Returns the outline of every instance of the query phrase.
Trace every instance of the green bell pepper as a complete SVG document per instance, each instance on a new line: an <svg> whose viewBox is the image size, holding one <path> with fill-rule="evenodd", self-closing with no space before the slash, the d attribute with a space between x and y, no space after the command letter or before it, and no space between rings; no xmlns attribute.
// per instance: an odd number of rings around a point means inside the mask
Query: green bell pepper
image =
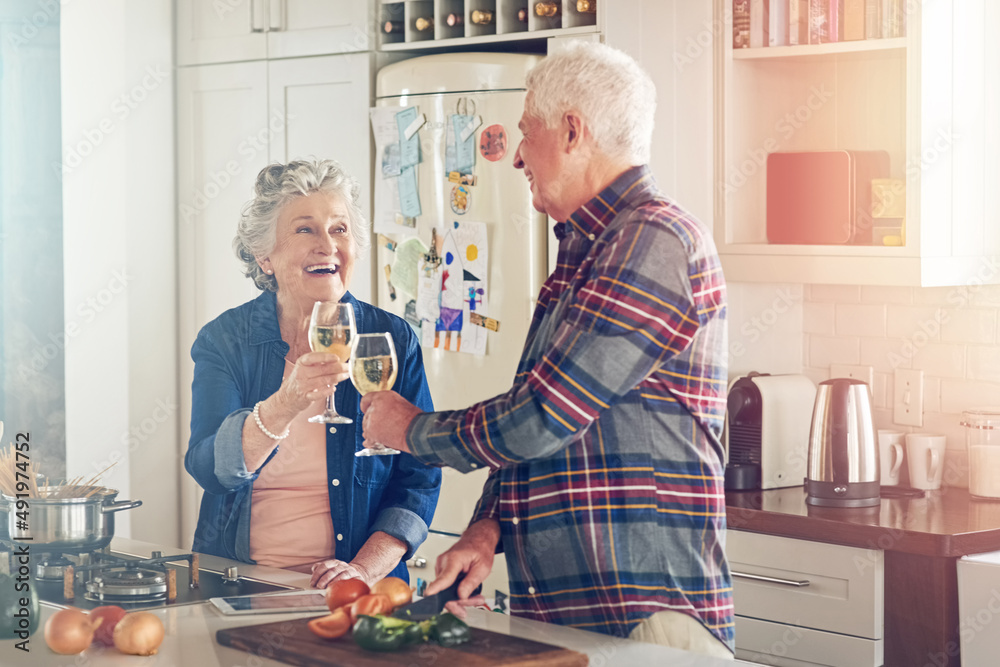
<svg viewBox="0 0 1000 667"><path fill-rule="evenodd" d="M452 647L467 642L471 639L471 631L468 625L463 621L450 613L442 613L432 619L432 623L430 626L430 637L443 647Z"/></svg>
<svg viewBox="0 0 1000 667"><path fill-rule="evenodd" d="M418 623L381 615L374 616L360 615L356 621L352 632L355 642L366 650L383 652L394 651L409 645L424 641L426 637L424 630Z"/></svg>

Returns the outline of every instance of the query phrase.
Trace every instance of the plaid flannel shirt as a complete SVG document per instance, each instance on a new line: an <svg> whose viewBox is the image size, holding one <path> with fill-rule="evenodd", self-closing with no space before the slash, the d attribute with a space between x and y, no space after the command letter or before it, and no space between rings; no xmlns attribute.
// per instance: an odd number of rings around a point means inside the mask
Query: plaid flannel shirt
<svg viewBox="0 0 1000 667"><path fill-rule="evenodd" d="M703 225L659 192L647 167L631 168L555 229L559 242L558 267L543 285L513 387L506 393L463 410L423 414L414 419L406 439L415 456L423 462L448 465L464 472L483 465L493 468L472 521L491 517L499 522L510 575L512 614L625 637L644 618L663 609L691 614L732 650L734 633L731 579L724 552L725 519L721 435L726 393L725 284L713 240Z"/></svg>

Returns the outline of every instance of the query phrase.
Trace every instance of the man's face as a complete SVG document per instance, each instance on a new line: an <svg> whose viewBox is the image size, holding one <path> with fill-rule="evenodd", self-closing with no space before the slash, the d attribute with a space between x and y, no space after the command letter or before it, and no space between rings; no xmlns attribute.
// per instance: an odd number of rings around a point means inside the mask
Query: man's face
<svg viewBox="0 0 1000 667"><path fill-rule="evenodd" d="M544 121L528 113L528 100L533 93L529 93L525 103L525 110L518 125L523 135L514 156L513 165L518 169L523 169L529 182L535 209L550 216L559 221L563 221L572 211L564 211L564 204L566 168L565 138L561 122L551 129L547 128Z"/></svg>

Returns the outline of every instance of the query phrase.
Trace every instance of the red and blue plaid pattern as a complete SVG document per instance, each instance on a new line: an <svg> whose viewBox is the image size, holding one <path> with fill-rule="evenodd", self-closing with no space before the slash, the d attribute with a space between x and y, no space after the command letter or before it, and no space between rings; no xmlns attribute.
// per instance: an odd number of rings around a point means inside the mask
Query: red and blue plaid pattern
<svg viewBox="0 0 1000 667"><path fill-rule="evenodd" d="M505 394L463 410L420 415L408 433L408 443L418 459L467 471L484 464L493 468L473 520L498 519L510 573L512 613L531 618L625 637L643 618L661 610L674 610L693 615L728 646L733 647L732 587L724 552L725 510L720 436L725 407L726 377L725 283L712 238L696 220L660 193L646 166L629 170L555 229L560 242L557 268L543 286L513 387Z"/></svg>

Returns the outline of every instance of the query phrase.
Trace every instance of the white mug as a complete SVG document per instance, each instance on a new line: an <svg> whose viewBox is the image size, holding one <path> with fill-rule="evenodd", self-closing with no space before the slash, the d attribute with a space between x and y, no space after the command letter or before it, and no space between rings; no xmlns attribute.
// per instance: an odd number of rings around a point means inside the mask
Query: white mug
<svg viewBox="0 0 1000 667"><path fill-rule="evenodd" d="M900 472L904 458L903 442L905 434L900 431L879 428L877 432L880 455L880 484L886 486L895 486L900 484Z"/></svg>
<svg viewBox="0 0 1000 667"><path fill-rule="evenodd" d="M925 490L934 490L940 488L943 473L946 442L946 437L941 435L922 433L911 433L906 435L906 445L910 483L912 487Z"/></svg>

